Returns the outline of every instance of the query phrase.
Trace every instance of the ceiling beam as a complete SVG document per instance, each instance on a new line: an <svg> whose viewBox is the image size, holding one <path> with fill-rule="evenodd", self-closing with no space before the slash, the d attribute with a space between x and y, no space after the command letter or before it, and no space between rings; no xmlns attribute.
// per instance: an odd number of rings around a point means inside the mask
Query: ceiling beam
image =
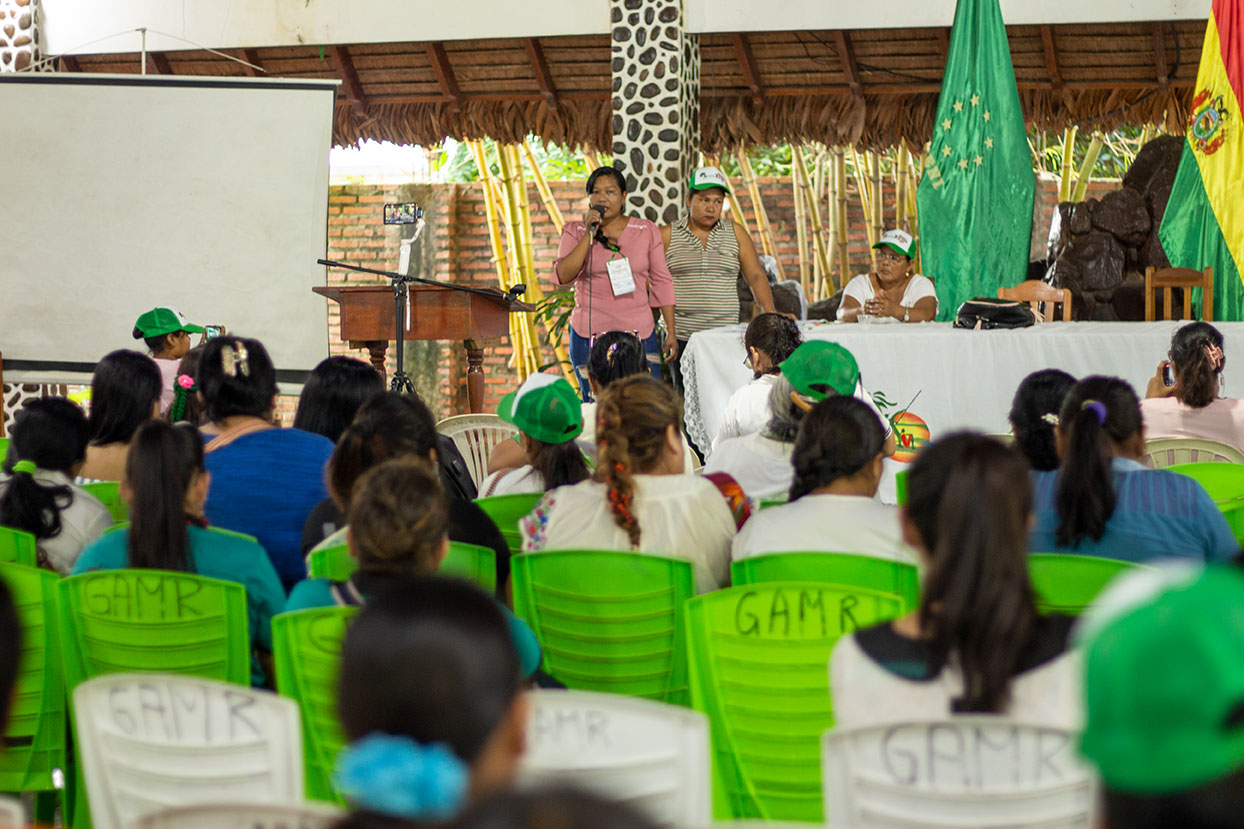
<svg viewBox="0 0 1244 829"><path fill-rule="evenodd" d="M149 65L149 70L152 74L163 75L169 75L173 74L167 57L163 52L150 52L147 54Z"/></svg>
<svg viewBox="0 0 1244 829"><path fill-rule="evenodd" d="M527 38L524 42L526 50L534 72L539 89L549 107L553 109L558 109L558 93L540 42L537 38Z"/></svg>
<svg viewBox="0 0 1244 829"><path fill-rule="evenodd" d="M1060 90L1063 84L1059 67L1052 25L1041 25L1040 30L1046 67L1055 91Z"/></svg>
<svg viewBox="0 0 1244 829"><path fill-rule="evenodd" d="M444 96L454 103L458 103L461 97L461 92L442 42L430 42L426 46L428 56Z"/></svg>
<svg viewBox="0 0 1244 829"><path fill-rule="evenodd" d="M343 46L329 46L329 55L337 75L341 78L346 96L356 114L361 116L365 113L367 105L367 99L357 72L347 48Z"/></svg>
<svg viewBox="0 0 1244 829"><path fill-rule="evenodd" d="M257 50L249 49L239 49L233 51L233 55L245 63L238 64L248 77L258 77L266 74L263 70ZM260 67L258 70L254 67Z"/></svg>
<svg viewBox="0 0 1244 829"><path fill-rule="evenodd" d="M941 52L943 63L947 62L949 58L949 54L951 30L949 27L939 27L935 29Z"/></svg>
<svg viewBox="0 0 1244 829"><path fill-rule="evenodd" d="M1163 93L1168 89L1170 74L1166 57L1164 24L1155 21L1152 25L1154 48L1156 78L1159 88Z"/></svg>
<svg viewBox="0 0 1244 829"><path fill-rule="evenodd" d="M59 59L58 71L65 72L80 72L81 68L77 58L69 55L61 55Z"/></svg>
<svg viewBox="0 0 1244 829"><path fill-rule="evenodd" d="M745 83L751 91L753 99L756 103L760 103L766 93L760 83L758 69L747 33L736 33L732 35L737 57Z"/></svg>
<svg viewBox="0 0 1244 829"><path fill-rule="evenodd" d="M858 99L863 99L863 90L861 78L848 32L844 30L835 30L834 36L840 61L852 95Z"/></svg>

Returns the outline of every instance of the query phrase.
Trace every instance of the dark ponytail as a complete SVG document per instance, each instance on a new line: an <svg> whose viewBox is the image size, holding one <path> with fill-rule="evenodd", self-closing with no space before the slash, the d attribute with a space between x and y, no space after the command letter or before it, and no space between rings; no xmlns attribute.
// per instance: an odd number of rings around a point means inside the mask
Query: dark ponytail
<svg viewBox="0 0 1244 829"><path fill-rule="evenodd" d="M0 525L32 533L38 540L58 536L62 528L60 513L73 502L73 492L69 486L44 484L36 481L30 467L71 475L74 466L84 459L87 444L88 426L86 417L78 406L60 396L30 400L16 415L12 431L11 444L3 469L11 477L0 498ZM46 564L40 552L40 564Z"/></svg>
<svg viewBox="0 0 1244 829"><path fill-rule="evenodd" d="M192 572L194 568L190 552L185 503L187 493L196 476L203 471L203 442L197 428L187 423L172 424L159 420L152 420L141 426L133 437L128 452L125 472L127 485L132 493L128 545L129 567Z"/></svg>
<svg viewBox="0 0 1244 829"><path fill-rule="evenodd" d="M1015 394L1008 418L1010 422L1016 446L1028 460L1033 469L1039 471L1051 471L1060 467L1055 442L1055 428L1059 423L1059 416L1064 398L1076 381L1069 373L1056 369L1047 369L1031 373L1022 381Z"/></svg>
<svg viewBox="0 0 1244 829"><path fill-rule="evenodd" d="M953 653L963 675L963 695L951 703L953 712L1001 713L1008 705L1010 682L1035 636L1037 615L1027 568L1027 530L1031 504L1031 486L1026 462L1013 450L983 435L956 433L930 444L916 459L909 472L906 515L914 525L929 556L920 609L920 627L928 638L933 665L944 665Z"/></svg>
<svg viewBox="0 0 1244 829"><path fill-rule="evenodd" d="M744 336L745 349L754 348L768 357L771 364L764 373L753 368L754 378L758 378L764 374L779 374L779 366L803 341L798 325L788 317L777 313L761 313L749 323Z"/></svg>
<svg viewBox="0 0 1244 829"><path fill-rule="evenodd" d="M821 487L827 486L836 480L853 476L873 461L883 450L885 432L878 417L867 405L852 397L835 395L818 402L803 418L799 427L793 454L794 476L788 499L793 501Z"/></svg>
<svg viewBox="0 0 1244 829"><path fill-rule="evenodd" d="M1100 541L1115 507L1112 467L1114 447L1137 435L1142 427L1139 401L1131 386L1121 379L1102 376L1091 376L1074 385L1065 398L1059 417L1064 449L1058 480L1056 506L1060 521L1055 542L1061 547L1077 547L1084 538Z"/></svg>
<svg viewBox="0 0 1244 829"><path fill-rule="evenodd" d="M1218 397L1222 369L1226 366L1222 334L1208 322L1196 322L1181 327L1172 336L1169 354L1177 375L1176 398L1182 403L1192 408L1205 408Z"/></svg>
<svg viewBox="0 0 1244 829"><path fill-rule="evenodd" d="M587 371L602 390L615 381L634 374L649 372L649 362L642 343L635 335L628 332L610 331L597 337L591 348L587 364Z"/></svg>
<svg viewBox="0 0 1244 829"><path fill-rule="evenodd" d="M571 440L558 444L551 444L531 439L530 464L541 476L546 490L562 486L576 484L590 477L591 473L581 449L575 441Z"/></svg>

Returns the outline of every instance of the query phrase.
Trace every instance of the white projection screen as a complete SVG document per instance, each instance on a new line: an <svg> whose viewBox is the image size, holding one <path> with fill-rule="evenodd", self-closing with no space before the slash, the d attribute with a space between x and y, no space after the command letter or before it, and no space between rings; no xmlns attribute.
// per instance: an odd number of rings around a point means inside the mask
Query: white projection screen
<svg viewBox="0 0 1244 829"><path fill-rule="evenodd" d="M327 352L327 301L310 290L325 283L325 270L315 262L326 254L328 166L336 82L43 73L0 74L0 159L0 345L6 382L87 382L96 360L116 348L146 349L130 335L138 314L157 305L179 308L191 322L222 324L232 333L259 338L269 349L283 384L297 384Z"/></svg>

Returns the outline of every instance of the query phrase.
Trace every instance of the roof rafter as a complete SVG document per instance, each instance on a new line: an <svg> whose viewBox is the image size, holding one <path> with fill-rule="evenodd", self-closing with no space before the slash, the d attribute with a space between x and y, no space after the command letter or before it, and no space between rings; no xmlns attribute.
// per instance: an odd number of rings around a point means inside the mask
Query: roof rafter
<svg viewBox="0 0 1244 829"><path fill-rule="evenodd" d="M69 72L80 72L81 68L77 59L70 55L61 55L59 59L58 71Z"/></svg>
<svg viewBox="0 0 1244 829"><path fill-rule="evenodd" d="M753 99L757 104L764 98L765 90L761 85L759 72L747 33L736 33L732 35L736 53L745 82L751 91Z"/></svg>
<svg viewBox="0 0 1244 829"><path fill-rule="evenodd" d="M254 77L258 77L264 74L257 50L249 49L238 49L233 52L234 56L244 62L239 64L247 76ZM261 67L259 70L254 67Z"/></svg>
<svg viewBox="0 0 1244 829"><path fill-rule="evenodd" d="M1057 57L1053 28L1049 25L1042 25L1040 29L1046 66L1051 79L1053 88L1056 92L1061 89L1063 85Z"/></svg>
<svg viewBox="0 0 1244 829"><path fill-rule="evenodd" d="M367 98L350 54L346 46L330 46L328 51L335 70L343 82L344 91L356 114L361 115L365 113L367 105Z"/></svg>
<svg viewBox="0 0 1244 829"><path fill-rule="evenodd" d="M537 38L528 38L523 41L534 72L539 89L549 106L554 109L558 109L558 93L540 42Z"/></svg>
<svg viewBox="0 0 1244 829"><path fill-rule="evenodd" d="M167 56L161 52L150 52L146 55L153 74L164 75L169 75L173 74Z"/></svg>
<svg viewBox="0 0 1244 829"><path fill-rule="evenodd" d="M1166 57L1164 24L1156 22L1152 24L1154 48L1156 79L1160 89L1165 93L1169 84L1169 69Z"/></svg>
<svg viewBox="0 0 1244 829"><path fill-rule="evenodd" d="M443 44L439 42L429 42L426 47L429 58L444 96L449 98L453 103L459 103L461 98L461 92Z"/></svg>
<svg viewBox="0 0 1244 829"><path fill-rule="evenodd" d="M837 30L833 33L843 71L847 79L852 95L858 99L863 99L863 89L862 82L849 33L844 30Z"/></svg>

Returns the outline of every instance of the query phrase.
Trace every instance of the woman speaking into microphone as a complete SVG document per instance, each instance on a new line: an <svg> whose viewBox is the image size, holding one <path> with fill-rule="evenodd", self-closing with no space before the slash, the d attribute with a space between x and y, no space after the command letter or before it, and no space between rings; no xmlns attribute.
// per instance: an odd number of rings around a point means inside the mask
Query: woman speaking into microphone
<svg viewBox="0 0 1244 829"><path fill-rule="evenodd" d="M598 335L614 330L632 333L643 341L653 375L660 376L660 353L669 361L677 355L673 281L666 263L660 231L655 223L625 214L626 185L622 172L608 165L592 171L586 186L589 208L581 221L568 222L563 229L554 269L559 285L574 283L574 306L570 319L570 358L586 401L590 394L583 368L587 363L592 343ZM663 349L656 334L652 309L660 308L666 327Z"/></svg>

